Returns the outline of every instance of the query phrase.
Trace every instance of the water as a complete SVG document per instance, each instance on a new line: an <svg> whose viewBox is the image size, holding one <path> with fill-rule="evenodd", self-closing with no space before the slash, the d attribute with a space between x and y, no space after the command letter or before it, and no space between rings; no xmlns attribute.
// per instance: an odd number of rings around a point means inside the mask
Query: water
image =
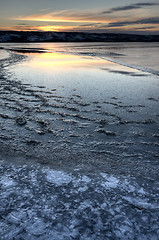
<svg viewBox="0 0 159 240"><path fill-rule="evenodd" d="M18 43L10 44L8 43L4 44L0 44L0 46L16 48L26 48L43 49L47 51L57 52L61 52L74 54L91 55L105 58L116 62L120 62L120 64L129 65L129 67L134 67L145 70L148 70L158 74L159 59L158 54L159 56L159 43L143 43L145 42L139 43L105 43L100 43L31 43L27 44L23 43L23 44Z"/></svg>

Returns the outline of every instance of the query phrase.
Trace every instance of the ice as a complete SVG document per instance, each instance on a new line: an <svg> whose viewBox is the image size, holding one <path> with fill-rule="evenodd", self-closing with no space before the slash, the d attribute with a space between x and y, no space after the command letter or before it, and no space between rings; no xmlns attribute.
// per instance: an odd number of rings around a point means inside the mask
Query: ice
<svg viewBox="0 0 159 240"><path fill-rule="evenodd" d="M86 185L85 187L81 187L77 190L80 192L84 192L88 190L88 187Z"/></svg>
<svg viewBox="0 0 159 240"><path fill-rule="evenodd" d="M2 188L8 188L12 187L16 185L15 181L10 178L6 176L3 176L0 180L0 182L2 186Z"/></svg>
<svg viewBox="0 0 159 240"><path fill-rule="evenodd" d="M52 183L58 186L66 184L69 184L73 179L73 177L71 175L67 174L66 173L61 171L46 170L44 171L46 174L46 180L50 183Z"/></svg>
<svg viewBox="0 0 159 240"><path fill-rule="evenodd" d="M32 235L39 236L44 234L46 230L46 225L42 219L38 218L34 219L34 220L33 224L27 227L26 229L28 233Z"/></svg>
<svg viewBox="0 0 159 240"><path fill-rule="evenodd" d="M159 170L156 166L158 157L158 79L152 75L142 72L104 60L99 55L101 51L99 44L91 44L89 50L94 51L94 56L89 56L87 49L87 44L67 44L66 48L61 44L46 44L43 53L32 53L20 55L11 52L9 58L2 60L0 81L1 81L0 89L1 93L0 116L1 121L0 128L0 141L4 155L19 156L19 161L23 162L27 162L27 158L31 157L32 161L51 166L67 166L76 169L85 170L85 165L90 171L96 167L101 170L107 168L108 172L115 174L123 173L128 174L149 176L151 178L157 178ZM104 44L104 49L102 54L106 54L109 48L113 48L112 44ZM135 52L136 47L130 44L125 46L132 48ZM113 179L106 183L113 187ZM47 49L56 48L56 50L48 53ZM37 45L30 44L29 51ZM63 54L58 52L58 47L65 52ZM27 44L22 44L20 48L27 48ZM38 51L38 46L42 48L42 44L36 46L36 51ZM85 54L78 53L83 49ZM122 51L123 46L116 51ZM150 49L153 53L153 44ZM110 56L117 56L115 53ZM8 65L7 69L4 64Z"/></svg>
<svg viewBox="0 0 159 240"><path fill-rule="evenodd" d="M22 211L14 211L8 214L8 217L7 215L6 220L12 224L16 224L15 225L22 223L23 221L26 217L26 212L21 210Z"/></svg>
<svg viewBox="0 0 159 240"><path fill-rule="evenodd" d="M103 187L110 188L117 188L118 187L119 179L116 178L112 176L109 177L107 174L103 173L101 173L101 175L104 179L105 177L106 182L103 182L102 185Z"/></svg>
<svg viewBox="0 0 159 240"><path fill-rule="evenodd" d="M158 75L149 74L146 68L149 61L144 62L140 57L136 57L136 63L144 72L121 65L127 64L133 67L135 59L135 55L139 49L135 45L126 43L117 45L96 43L78 43L50 45L46 43L45 49L41 55L38 51L39 44L30 45L30 49L36 47L37 54L17 54L10 52L9 58L1 59L0 64L0 158L5 160L0 164L0 209L1 213L0 228L0 235L3 240L21 239L32 240L58 239L65 240L76 239L81 240L132 239L158 239L159 235L158 223L159 219L159 204L158 131ZM150 56L155 52L157 47L152 44L148 46ZM156 62L152 68L156 72L157 57L153 58ZM15 44L14 47L28 47L27 43L21 46ZM132 58L130 56L131 48L134 52ZM122 54L124 45L127 50ZM142 54L147 45L143 45ZM109 62L101 58L109 58ZM58 52L64 50L65 54ZM115 61L121 64L114 64Z"/></svg>
<svg viewBox="0 0 159 240"><path fill-rule="evenodd" d="M135 199L137 198L123 197L123 199L124 199L136 207L138 207L140 209L154 209L158 210L159 208L159 206L158 205L154 203L155 204L151 204L140 198Z"/></svg>
<svg viewBox="0 0 159 240"><path fill-rule="evenodd" d="M9 57L9 53L4 50L0 49L0 60L3 59L8 58Z"/></svg>
<svg viewBox="0 0 159 240"><path fill-rule="evenodd" d="M90 183L91 181L91 179L90 178L86 176L82 176L81 181L86 183Z"/></svg>
<svg viewBox="0 0 159 240"><path fill-rule="evenodd" d="M81 240L89 239L93 240L118 239L139 239L143 237L148 240L152 238L157 240L158 234L158 222L159 218L158 199L158 187L154 184L150 185L145 180L141 183L137 178L116 176L102 172L94 174L85 175L76 170L75 172L69 172L62 170L57 170L41 167L40 165L32 166L18 166L2 161L0 167L1 181L7 188L1 188L0 195L1 214L0 229L1 239L6 240L15 238L18 239L60 239L62 240L75 238ZM135 186L135 190L132 192L132 186ZM8 181L12 178L12 182Z"/></svg>

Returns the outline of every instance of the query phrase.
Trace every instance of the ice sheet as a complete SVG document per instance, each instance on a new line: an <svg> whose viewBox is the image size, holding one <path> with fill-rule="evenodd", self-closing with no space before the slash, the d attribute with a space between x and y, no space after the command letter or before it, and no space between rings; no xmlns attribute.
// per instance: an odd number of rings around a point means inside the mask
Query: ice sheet
<svg viewBox="0 0 159 240"><path fill-rule="evenodd" d="M122 58L120 50L117 55L116 50L108 54L111 61L104 60L100 50L103 46L96 44L90 46L96 53L91 53L88 45L68 44L65 48L65 53L61 54L64 44L55 44L53 49L38 44L34 46L25 44L30 49L36 46L36 53L23 54L10 52L9 58L0 60L0 159L5 160L0 163L0 202L1 210L0 235L3 240L16 239L40 239L45 240L62 239L96 240L115 239L158 239L159 233L158 223L159 219L159 184L158 148L159 128L158 95L159 89L158 76L145 71L141 71L112 63L117 57ZM38 53L37 46L45 48L48 52ZM139 67L143 66L138 56ZM17 43L13 47L20 47ZM11 47L10 43L7 47Z"/></svg>

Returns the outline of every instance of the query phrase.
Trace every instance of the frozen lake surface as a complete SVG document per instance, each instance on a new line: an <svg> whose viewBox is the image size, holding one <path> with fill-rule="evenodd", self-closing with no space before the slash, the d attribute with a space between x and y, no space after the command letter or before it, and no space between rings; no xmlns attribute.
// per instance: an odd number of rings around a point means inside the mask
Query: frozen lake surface
<svg viewBox="0 0 159 240"><path fill-rule="evenodd" d="M158 239L159 233L158 225L159 217L158 187L159 171L158 159L159 155L159 105L158 43L50 43L44 44L1 44L6 50L0 49L1 58L0 63L1 70L0 75L0 146L1 166L1 190L2 208L1 234L4 239L102 239Z"/></svg>

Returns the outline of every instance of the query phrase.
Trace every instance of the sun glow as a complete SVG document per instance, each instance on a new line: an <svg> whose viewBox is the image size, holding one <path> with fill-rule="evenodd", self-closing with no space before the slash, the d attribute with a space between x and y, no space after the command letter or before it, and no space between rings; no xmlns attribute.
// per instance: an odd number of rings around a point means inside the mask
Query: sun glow
<svg viewBox="0 0 159 240"><path fill-rule="evenodd" d="M48 25L44 26L39 26L38 29L42 31L57 31L58 32L63 31L67 31L71 30L69 31L73 30L74 26L69 26L55 25Z"/></svg>

